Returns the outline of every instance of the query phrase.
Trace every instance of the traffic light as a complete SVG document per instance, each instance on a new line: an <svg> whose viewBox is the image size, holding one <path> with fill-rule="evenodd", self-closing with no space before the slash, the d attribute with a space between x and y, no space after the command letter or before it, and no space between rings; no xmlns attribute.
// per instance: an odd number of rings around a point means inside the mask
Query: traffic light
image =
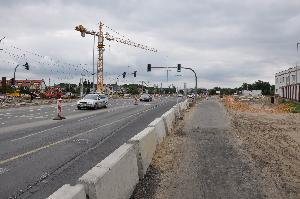
<svg viewBox="0 0 300 199"><path fill-rule="evenodd" d="M10 83L11 85L15 85L15 79L13 78L11 78Z"/></svg>
<svg viewBox="0 0 300 199"><path fill-rule="evenodd" d="M177 67L177 72L181 72L181 64L178 64Z"/></svg>
<svg viewBox="0 0 300 199"><path fill-rule="evenodd" d="M136 76L137 71L134 71L133 74L135 78Z"/></svg>
<svg viewBox="0 0 300 199"><path fill-rule="evenodd" d="M122 75L124 79L126 76L126 72L122 72L124 73Z"/></svg>
<svg viewBox="0 0 300 199"><path fill-rule="evenodd" d="M26 70L29 70L29 64L26 62L24 65Z"/></svg>
<svg viewBox="0 0 300 199"><path fill-rule="evenodd" d="M147 67L147 72L151 72L151 64L148 64Z"/></svg>

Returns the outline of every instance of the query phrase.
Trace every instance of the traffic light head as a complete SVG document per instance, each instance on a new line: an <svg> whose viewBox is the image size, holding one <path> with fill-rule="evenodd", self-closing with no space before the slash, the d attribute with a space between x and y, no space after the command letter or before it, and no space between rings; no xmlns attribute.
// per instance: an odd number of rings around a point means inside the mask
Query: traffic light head
<svg viewBox="0 0 300 199"><path fill-rule="evenodd" d="M134 71L133 74L135 78L136 76L137 71Z"/></svg>
<svg viewBox="0 0 300 199"><path fill-rule="evenodd" d="M151 72L151 64L148 64L147 67L147 72Z"/></svg>
<svg viewBox="0 0 300 199"><path fill-rule="evenodd" d="M122 72L124 73L122 75L124 79L126 76L126 72Z"/></svg>
<svg viewBox="0 0 300 199"><path fill-rule="evenodd" d="M181 72L181 64L178 64L177 67L177 72Z"/></svg>
<svg viewBox="0 0 300 199"><path fill-rule="evenodd" d="M29 64L26 62L24 65L25 69L28 70L29 70Z"/></svg>

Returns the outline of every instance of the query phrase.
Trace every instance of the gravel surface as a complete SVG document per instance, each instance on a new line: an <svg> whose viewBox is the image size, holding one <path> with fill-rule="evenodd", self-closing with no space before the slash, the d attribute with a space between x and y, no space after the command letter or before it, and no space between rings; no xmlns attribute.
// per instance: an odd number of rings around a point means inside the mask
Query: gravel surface
<svg viewBox="0 0 300 199"><path fill-rule="evenodd" d="M260 114L248 116L246 113L225 111L223 105L213 99L209 99L198 104L187 113L183 122L179 124L177 130L166 138L162 145L158 149L151 166L145 177L137 186L131 199L144 198L153 198L157 199L168 198L263 198L299 198L299 144L296 140L299 129L299 121L297 116L287 116L286 121L280 117L273 120L273 116L267 115L262 120ZM290 117L294 118L297 123L290 121ZM288 129L285 134L279 132Z"/></svg>

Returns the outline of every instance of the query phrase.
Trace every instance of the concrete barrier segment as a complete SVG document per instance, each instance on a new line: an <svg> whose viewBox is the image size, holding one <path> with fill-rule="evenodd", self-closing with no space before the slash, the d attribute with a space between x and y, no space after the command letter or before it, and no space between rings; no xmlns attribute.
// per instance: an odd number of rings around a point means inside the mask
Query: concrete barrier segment
<svg viewBox="0 0 300 199"><path fill-rule="evenodd" d="M158 145L159 144L164 140L164 139L166 135L166 127L164 122L162 118L157 118L149 124L148 127L154 127L154 131L156 135Z"/></svg>
<svg viewBox="0 0 300 199"><path fill-rule="evenodd" d="M139 174L139 178L142 179L144 175L145 175L148 168L151 163L153 157L156 150L157 142L157 137L154 131L156 129L153 127L148 127L133 137L127 142L134 145L135 143L137 156Z"/></svg>
<svg viewBox="0 0 300 199"><path fill-rule="evenodd" d="M139 180L138 171L137 160L135 148L133 144L124 144L117 149L102 161L90 170L79 179L79 183L84 184L86 195L91 199L129 199L135 187Z"/></svg>
<svg viewBox="0 0 300 199"><path fill-rule="evenodd" d="M162 116L163 119L167 130L167 134L170 134L174 128L175 122L175 112L174 108L172 108L164 114Z"/></svg>
<svg viewBox="0 0 300 199"><path fill-rule="evenodd" d="M64 185L51 195L46 199L86 199L86 195L84 189L84 185L80 184L74 185L76 186L70 186L69 184L65 184L67 185Z"/></svg>

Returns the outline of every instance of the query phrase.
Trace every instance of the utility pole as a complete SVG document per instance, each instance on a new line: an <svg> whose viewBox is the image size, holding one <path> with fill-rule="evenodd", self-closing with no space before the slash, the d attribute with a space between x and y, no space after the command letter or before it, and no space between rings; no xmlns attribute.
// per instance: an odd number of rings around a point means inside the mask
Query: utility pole
<svg viewBox="0 0 300 199"><path fill-rule="evenodd" d="M167 81L168 83L169 71L172 71L167 68L166 72L167 70Z"/></svg>
<svg viewBox="0 0 300 199"><path fill-rule="evenodd" d="M94 62L95 58L94 59L95 45L95 33L93 36L93 63L92 61L93 65L93 75L92 73L93 77L93 86L92 87L94 93L95 91L95 66Z"/></svg>

